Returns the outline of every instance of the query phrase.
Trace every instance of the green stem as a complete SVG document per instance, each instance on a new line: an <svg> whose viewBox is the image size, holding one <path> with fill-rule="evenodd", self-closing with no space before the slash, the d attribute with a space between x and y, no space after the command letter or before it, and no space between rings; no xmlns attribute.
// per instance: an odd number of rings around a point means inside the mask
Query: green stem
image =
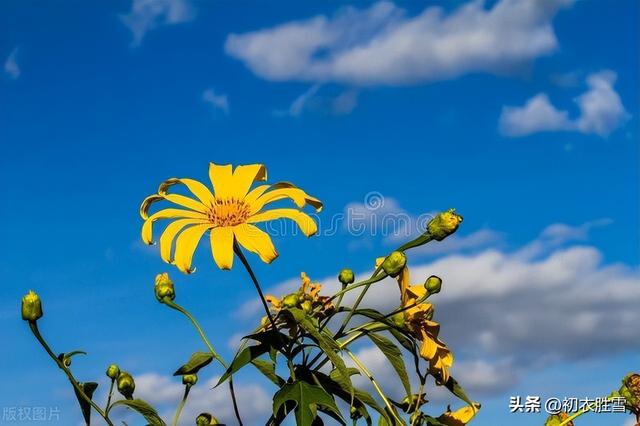
<svg viewBox="0 0 640 426"><path fill-rule="evenodd" d="M83 389L75 379L69 369L58 358L53 352L40 333L36 321L29 321L29 325L32 332L38 341L59 368L63 370L72 385L80 397L93 407L105 421L108 425L113 426L113 424L103 410L85 394Z"/></svg>
<svg viewBox="0 0 640 426"><path fill-rule="evenodd" d="M582 409L574 414L570 416L559 424L559 426L564 426L568 424L574 420L576 418L598 407L601 403L605 401L609 401L613 398L609 397L608 397L601 401L595 402Z"/></svg>
<svg viewBox="0 0 640 426"><path fill-rule="evenodd" d="M192 385L186 385L183 397L180 403L177 408L176 412L174 416L172 425L177 426L178 424L179 418L182 412L186 402L191 386Z"/></svg>
<svg viewBox="0 0 640 426"><path fill-rule="evenodd" d="M390 413L399 424L403 424L402 420L398 418L389 401L384 394L381 388L370 372L366 367L352 352L347 349L346 352L354 362L365 375L371 382L377 392L383 401Z"/></svg>
<svg viewBox="0 0 640 426"><path fill-rule="evenodd" d="M181 313L188 318L198 333L211 354L223 367L225 370L229 368L222 357L218 355L203 330L195 318L184 308L168 298L164 298L163 303L175 310ZM229 376L229 387L235 416L240 426L244 426L240 415L234 388L233 377Z"/></svg>
<svg viewBox="0 0 640 426"><path fill-rule="evenodd" d="M115 382L115 379L111 379L111 382L108 395L105 411L106 412L108 411L110 406L113 393L114 386Z"/></svg>

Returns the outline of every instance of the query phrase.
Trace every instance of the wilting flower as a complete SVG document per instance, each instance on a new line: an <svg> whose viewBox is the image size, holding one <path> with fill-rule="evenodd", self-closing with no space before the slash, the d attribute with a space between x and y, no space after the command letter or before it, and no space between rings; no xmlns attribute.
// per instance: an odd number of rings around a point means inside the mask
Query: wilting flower
<svg viewBox="0 0 640 426"><path fill-rule="evenodd" d="M443 383L449 379L449 370L453 363L453 355L445 343L439 339L440 324L433 320L434 308L432 304L425 301L430 294L426 284L409 285L410 277L409 269L405 266L397 277L401 295L401 305L404 316L404 325L415 338L421 341L420 356L429 362L430 371L439 373L441 379ZM377 266L384 260L380 257L376 262ZM394 318L395 323L399 322L400 318Z"/></svg>
<svg viewBox="0 0 640 426"><path fill-rule="evenodd" d="M448 426L463 426L468 424L480 409L480 404L474 403L473 406L466 406L462 408L455 411L447 411L437 418L439 422Z"/></svg>
<svg viewBox="0 0 640 426"><path fill-rule="evenodd" d="M31 290L22 298L21 311L22 319L26 321L35 321L42 317L43 315L41 300L37 294Z"/></svg>
<svg viewBox="0 0 640 426"><path fill-rule="evenodd" d="M220 269L231 269L233 262L233 250L235 242L257 255L266 263L273 261L278 255L269 235L254 224L285 218L293 220L307 237L317 233L317 226L311 217L300 210L307 204L312 205L318 213L322 208L321 202L290 183L284 182L268 185L261 185L251 189L254 182L265 181L267 174L265 166L260 164L235 166L209 163L209 176L214 192L201 182L186 178L171 178L161 183L157 193L145 198L139 211L144 221L142 228L142 240L149 245L153 243L152 223L162 219L173 219L162 233L159 241L161 259L176 266L184 273L193 273L192 260L196 247L205 233L209 232L212 256ZM151 205L164 199L183 208L167 208L149 215ZM284 199L291 199L298 208L280 208L263 210L268 204ZM168 192L169 188L180 183L190 191L193 197Z"/></svg>
<svg viewBox="0 0 640 426"><path fill-rule="evenodd" d="M323 286L318 283L313 283L306 273L302 272L301 277L302 285L297 291L280 298L270 295L265 296L266 301L271 304L271 311L277 314L282 310L288 308L296 308L304 310L306 314L318 320L324 318L334 310L334 307L330 300L330 297L318 295ZM293 327L295 324L289 324L287 318L279 318L277 322L280 322L287 327ZM269 327L269 323L266 317L262 321L263 327Z"/></svg>

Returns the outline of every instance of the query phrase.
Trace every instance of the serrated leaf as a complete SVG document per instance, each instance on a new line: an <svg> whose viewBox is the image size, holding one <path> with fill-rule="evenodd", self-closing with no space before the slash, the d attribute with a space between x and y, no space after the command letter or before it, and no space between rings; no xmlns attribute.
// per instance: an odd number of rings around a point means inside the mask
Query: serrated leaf
<svg viewBox="0 0 640 426"><path fill-rule="evenodd" d="M353 396L353 385L351 382L349 372L343 359L336 351L339 351L339 344L330 336L328 336L320 332L316 324L310 321L306 314L302 310L295 308L290 308L288 310L297 322L312 338L326 355L336 368L340 374L342 374L346 380L345 383L349 391Z"/></svg>
<svg viewBox="0 0 640 426"><path fill-rule="evenodd" d="M253 359L251 362L262 374L275 384L280 387L285 383L285 380L279 376L275 372L275 365L273 362L267 361L260 359Z"/></svg>
<svg viewBox="0 0 640 426"><path fill-rule="evenodd" d="M85 421L87 425L90 425L91 413L91 405L83 398L74 386L74 392L77 398ZM94 382L88 382L86 383L79 383L79 385L82 389L85 395L90 399L92 399L94 393L98 386L98 383Z"/></svg>
<svg viewBox="0 0 640 426"><path fill-rule="evenodd" d="M141 414L150 425L151 426L166 426L166 424L160 417L157 412L153 407L143 400L139 399L125 400L119 400L113 403L111 407L112 408L119 405L125 406Z"/></svg>
<svg viewBox="0 0 640 426"><path fill-rule="evenodd" d="M372 342L376 345L389 361L402 383L408 397L411 398L411 388L403 357L399 348L390 340L376 333L369 333L368 335Z"/></svg>
<svg viewBox="0 0 640 426"><path fill-rule="evenodd" d="M213 354L206 352L194 352L191 356L187 363L182 366L173 374L174 376L190 374L195 374L202 368L209 364L213 359Z"/></svg>
<svg viewBox="0 0 640 426"><path fill-rule="evenodd" d="M343 419L333 399L322 387L302 381L299 381L284 385L274 396L273 403L273 412L278 413L282 405L289 401L295 402L295 416L297 425L311 425L316 417L318 406L321 406L337 415L339 419ZM344 424L343 420L340 424Z"/></svg>
<svg viewBox="0 0 640 426"><path fill-rule="evenodd" d="M221 377L215 387L216 387L223 383L233 374L248 364L255 359L268 352L269 348L270 347L262 343L254 346L248 346L241 350L236 356L229 367Z"/></svg>

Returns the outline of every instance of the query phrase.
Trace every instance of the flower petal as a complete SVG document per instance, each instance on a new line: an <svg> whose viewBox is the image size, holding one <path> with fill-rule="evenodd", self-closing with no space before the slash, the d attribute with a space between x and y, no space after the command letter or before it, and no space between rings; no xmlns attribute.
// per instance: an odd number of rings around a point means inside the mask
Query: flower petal
<svg viewBox="0 0 640 426"><path fill-rule="evenodd" d="M141 232L142 240L147 244L153 244L152 226L155 221L162 219L181 218L185 218L206 220L208 218L201 213L190 210L168 208L161 210L148 217L143 224Z"/></svg>
<svg viewBox="0 0 640 426"><path fill-rule="evenodd" d="M251 204L251 212L255 213L261 210L266 204L288 198L294 202L298 208L302 208L307 204L312 205L316 210L316 212L320 212L323 206L322 202L316 198L308 195L306 192L289 184L291 187L284 187L271 190L258 197L256 201Z"/></svg>
<svg viewBox="0 0 640 426"><path fill-rule="evenodd" d="M175 258L174 263L180 271L188 274L192 273L195 269L191 267L193 255L198 244L204 233L211 228L211 224L207 224L195 225L183 231L176 240L175 245Z"/></svg>
<svg viewBox="0 0 640 426"><path fill-rule="evenodd" d="M233 196L239 199L243 199L249 191L253 183L259 181L265 181L267 177L266 167L261 164L253 164L249 165L243 165L237 166L233 172L232 178L233 184Z"/></svg>
<svg viewBox="0 0 640 426"><path fill-rule="evenodd" d="M198 219L178 219L169 224L162 233L159 241L160 253L162 259L168 263L172 263L173 260L171 254L172 251L173 241L179 232L189 225L201 224L205 224L208 222Z"/></svg>
<svg viewBox="0 0 640 426"><path fill-rule="evenodd" d="M164 199L168 201L190 209L196 211L203 213L206 213L208 209L205 205L200 202L188 197L178 194L164 194Z"/></svg>
<svg viewBox="0 0 640 426"><path fill-rule="evenodd" d="M216 227L211 230L210 241L213 257L217 265L221 269L232 269L234 252L233 254L234 233L231 227Z"/></svg>
<svg viewBox="0 0 640 426"><path fill-rule="evenodd" d="M295 209L272 209L250 216L247 220L248 223L258 223L283 218L287 218L295 221L304 234L309 237L317 232L317 225L311 217L305 213Z"/></svg>
<svg viewBox="0 0 640 426"><path fill-rule="evenodd" d="M233 184L232 175L232 164L222 165L218 165L214 163L209 163L209 177L214 189L215 197L218 198L230 198L233 194L232 188Z"/></svg>
<svg viewBox="0 0 640 426"><path fill-rule="evenodd" d="M240 245L241 245L251 252L257 254L264 263L270 263L279 256L269 235L265 232L253 225L249 224L241 224L234 227L233 230L235 237Z"/></svg>
<svg viewBox="0 0 640 426"><path fill-rule="evenodd" d="M215 198L209 189L202 183L196 180L187 178L171 178L161 183L158 189L158 194L162 196L167 195L167 190L172 186L178 184L183 184L206 206L212 205L215 199Z"/></svg>

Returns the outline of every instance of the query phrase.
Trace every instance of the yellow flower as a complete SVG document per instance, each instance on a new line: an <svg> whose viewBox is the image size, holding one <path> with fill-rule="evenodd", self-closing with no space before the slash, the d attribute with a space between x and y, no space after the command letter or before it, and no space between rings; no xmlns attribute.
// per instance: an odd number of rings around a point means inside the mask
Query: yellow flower
<svg viewBox="0 0 640 426"><path fill-rule="evenodd" d="M466 406L453 412L449 410L437 418L439 422L448 426L463 426L468 424L472 419L476 415L480 408L480 404L474 402L473 406Z"/></svg>
<svg viewBox="0 0 640 426"><path fill-rule="evenodd" d="M317 226L311 217L300 210L307 204L313 206L318 213L322 208L321 202L290 183L284 182L268 185L261 185L251 189L254 182L265 181L267 176L265 165L258 164L235 166L210 163L208 172L214 192L201 182L186 178L172 178L161 183L157 193L146 198L141 205L140 214L144 221L142 228L142 240L148 244L153 244L153 223L162 219L173 219L160 236L160 255L165 262L173 264L184 273L193 273L192 260L197 244L206 232L210 232L210 244L214 260L220 269L231 269L233 262L233 248L235 243L258 255L266 264L272 262L278 255L269 235L253 224L284 218L294 220L306 237L317 233ZM298 208L280 208L263 210L269 203L289 198ZM166 208L150 215L149 210L152 204L164 200L184 208ZM169 188L180 183L190 191L193 197L168 192Z"/></svg>

